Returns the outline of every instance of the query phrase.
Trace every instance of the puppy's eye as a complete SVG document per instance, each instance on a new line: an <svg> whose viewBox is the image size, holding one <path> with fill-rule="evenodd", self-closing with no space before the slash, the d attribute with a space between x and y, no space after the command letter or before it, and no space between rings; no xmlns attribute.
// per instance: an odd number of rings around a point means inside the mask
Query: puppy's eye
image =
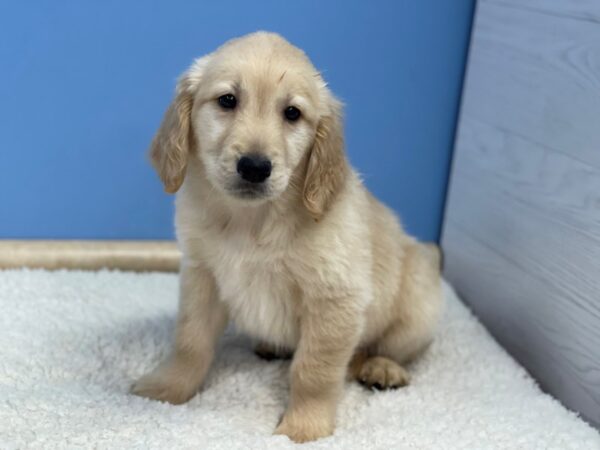
<svg viewBox="0 0 600 450"><path fill-rule="evenodd" d="M223 95L218 98L218 102L221 107L225 109L233 109L235 108L237 104L237 100L235 96L231 94L227 94Z"/></svg>
<svg viewBox="0 0 600 450"><path fill-rule="evenodd" d="M301 115L301 113L299 109L293 106L289 106L284 110L284 114L287 120L291 121L295 121L299 119Z"/></svg>

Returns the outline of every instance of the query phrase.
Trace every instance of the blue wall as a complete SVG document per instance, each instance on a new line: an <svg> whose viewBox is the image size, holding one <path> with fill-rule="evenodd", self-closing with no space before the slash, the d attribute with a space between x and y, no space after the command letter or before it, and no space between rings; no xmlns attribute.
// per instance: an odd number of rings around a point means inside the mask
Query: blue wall
<svg viewBox="0 0 600 450"><path fill-rule="evenodd" d="M351 160L373 192L400 213L409 231L428 241L438 237L474 0L318 1L205 1L180 0L155 2L114 1L2 2L0 15L0 238L172 238L172 198L165 195L144 154L173 91L176 77L196 57L210 51L229 38L259 29L276 31L306 50L335 91L347 104L347 143Z"/></svg>

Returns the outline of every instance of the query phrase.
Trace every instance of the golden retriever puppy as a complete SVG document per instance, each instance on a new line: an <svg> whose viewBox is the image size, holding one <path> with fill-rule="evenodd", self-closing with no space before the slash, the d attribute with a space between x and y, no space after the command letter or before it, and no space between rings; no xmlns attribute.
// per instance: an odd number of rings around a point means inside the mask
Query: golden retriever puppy
<svg viewBox="0 0 600 450"><path fill-rule="evenodd" d="M185 402L197 393L212 362L216 343L230 319L244 332L275 351L292 352L290 402L275 432L300 443L333 434L336 409L347 375L372 388L394 388L407 384L410 378L402 365L418 354L431 342L442 304L438 249L421 244L405 234L394 214L369 193L345 157L341 106L304 53L276 34L259 32L228 42L214 52L199 59L181 76L174 99L151 145L150 157L168 192L176 193L176 232L183 254L180 278L180 306L173 352L165 362L133 385L133 394L177 404Z"/></svg>

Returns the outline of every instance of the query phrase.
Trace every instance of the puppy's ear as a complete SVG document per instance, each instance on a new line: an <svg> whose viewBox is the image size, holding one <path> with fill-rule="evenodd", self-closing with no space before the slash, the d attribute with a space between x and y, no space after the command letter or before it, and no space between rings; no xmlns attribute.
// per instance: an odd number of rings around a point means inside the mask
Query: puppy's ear
<svg viewBox="0 0 600 450"><path fill-rule="evenodd" d="M303 202L309 213L315 220L319 220L328 209L346 180L349 170L344 151L344 144L342 120L342 104L327 92L329 98L326 112L322 117L317 127L315 140L308 159L303 191Z"/></svg>
<svg viewBox="0 0 600 450"><path fill-rule="evenodd" d="M168 193L175 193L180 187L184 180L189 153L195 144L191 121L191 116L195 93L201 81L203 71L208 60L208 55L197 60L183 75L179 80L176 91L175 97L165 113L161 124L151 144L149 153L152 164L157 171Z"/></svg>

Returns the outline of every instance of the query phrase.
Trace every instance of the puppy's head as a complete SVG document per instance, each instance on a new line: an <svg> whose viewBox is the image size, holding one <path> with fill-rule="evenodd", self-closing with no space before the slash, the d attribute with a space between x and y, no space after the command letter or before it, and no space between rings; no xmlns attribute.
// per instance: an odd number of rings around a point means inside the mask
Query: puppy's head
<svg viewBox="0 0 600 450"><path fill-rule="evenodd" d="M313 217L318 218L325 212L343 183L348 169L344 153L340 103L334 97L319 74L302 51L275 34L259 32L229 42L213 53L198 59L179 80L174 101L168 109L150 150L151 158L168 192L175 193L183 183L189 158L198 157L202 163L206 177L213 187L230 198L250 204L257 204L277 198L290 187L302 189L303 203Z"/></svg>

